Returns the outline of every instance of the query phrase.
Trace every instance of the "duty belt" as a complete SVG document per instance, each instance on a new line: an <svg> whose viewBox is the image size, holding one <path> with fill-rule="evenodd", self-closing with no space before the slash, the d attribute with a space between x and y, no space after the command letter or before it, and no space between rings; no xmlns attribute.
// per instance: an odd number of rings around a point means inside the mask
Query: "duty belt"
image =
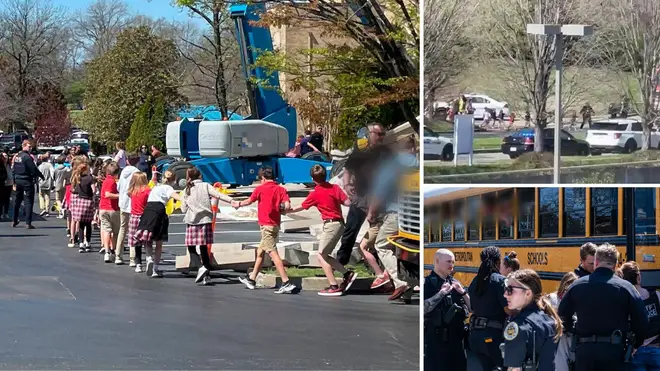
<svg viewBox="0 0 660 371"><path fill-rule="evenodd" d="M623 345L623 338L619 336L598 336L592 335L594 336L583 337L581 336L577 338L577 344L590 343L600 343L618 345Z"/></svg>
<svg viewBox="0 0 660 371"><path fill-rule="evenodd" d="M502 322L497 321L493 320L490 320L484 317L475 317L477 318L473 318L470 322L470 330L472 330L477 329L477 330L489 328L498 329L503 329L503 325Z"/></svg>

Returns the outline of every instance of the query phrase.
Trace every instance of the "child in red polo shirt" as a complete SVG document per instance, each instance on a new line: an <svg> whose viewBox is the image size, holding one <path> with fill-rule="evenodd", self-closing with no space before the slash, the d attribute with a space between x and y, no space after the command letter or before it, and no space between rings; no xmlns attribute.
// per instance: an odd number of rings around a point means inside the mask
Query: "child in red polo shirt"
<svg viewBox="0 0 660 371"><path fill-rule="evenodd" d="M357 276L353 271L348 270L330 255L341 238L345 228L341 205L350 206L350 201L342 189L337 185L330 184L326 180L327 175L326 170L323 166L317 164L312 167L310 174L316 186L299 207L292 209L290 213L308 209L315 206L320 213L323 221L323 228L319 241L318 260L331 286L317 293L322 296L340 296L349 289ZM342 273L344 278L340 287L334 275L333 269Z"/></svg>
<svg viewBox="0 0 660 371"><path fill-rule="evenodd" d="M119 197L117 183L117 178L119 174L119 168L117 162L111 162L106 167L106 176L101 186L99 206L99 216L101 227L101 239L104 250L105 248L104 261L109 264L114 260L116 265L122 265L123 261L121 251L115 251L120 224L120 213L118 199Z"/></svg>
<svg viewBox="0 0 660 371"><path fill-rule="evenodd" d="M283 282L279 289L274 293L290 293L297 288L290 282L282 261L276 248L276 244L279 236L279 230L281 222L281 215L283 211L290 209L290 201L286 189L278 184L274 181L273 169L270 167L262 167L259 171L259 176L261 184L255 189L249 199L240 202L236 201L232 201L232 206L237 209L242 206L246 206L258 201L258 222L261 232L261 241L256 253L255 265L253 270L248 276L238 278L248 289L254 290L256 277L262 265L264 252L268 253L278 272Z"/></svg>

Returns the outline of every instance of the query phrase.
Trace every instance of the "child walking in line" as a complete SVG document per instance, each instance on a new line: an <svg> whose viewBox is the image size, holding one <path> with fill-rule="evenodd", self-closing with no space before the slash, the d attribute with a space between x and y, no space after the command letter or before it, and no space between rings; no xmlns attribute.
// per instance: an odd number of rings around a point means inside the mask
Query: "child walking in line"
<svg viewBox="0 0 660 371"><path fill-rule="evenodd" d="M256 282L255 281L263 262L264 253L268 253L278 272L282 280L282 285L274 292L279 294L286 293L290 293L297 288L290 282L282 261L277 251L276 246L278 239L281 220L282 209L286 210L290 210L290 201L286 189L275 182L272 167L262 167L259 171L258 175L261 183L253 192L249 199L240 202L236 201L232 201L232 206L237 209L243 207L258 201L258 222L261 232L261 241L259 246L256 251L256 257L253 271L248 275L238 279L249 289L255 289Z"/></svg>
<svg viewBox="0 0 660 371"><path fill-rule="evenodd" d="M130 198L131 208L130 217L128 227L128 243L129 247L134 253L135 272L140 273L144 272L142 266L142 241L137 241L135 238L140 222L141 217L144 212L151 189L148 185L148 181L146 173L137 171L139 172L132 173L129 183L127 193Z"/></svg>
<svg viewBox="0 0 660 371"><path fill-rule="evenodd" d="M115 265L121 265L124 263L122 257L122 250L115 251L119 229L120 220L119 207L119 196L117 186L117 178L119 174L119 168L116 162L112 162L105 166L106 175L101 187L99 205L99 215L101 231L101 240L103 248L105 249L104 262L111 263L114 259Z"/></svg>
<svg viewBox="0 0 660 371"><path fill-rule="evenodd" d="M168 240L169 219L166 210L166 205L171 198L181 202L181 197L174 190L172 186L176 180L174 172L167 170L163 177L163 184L157 185L152 189L148 197L146 206L140 220L135 238L143 243L147 251L147 275L153 277L163 277L162 273L158 268L162 252L162 246L163 242ZM155 241L155 252L152 256L152 245Z"/></svg>
<svg viewBox="0 0 660 371"><path fill-rule="evenodd" d="M64 166L65 159L63 156L59 156L56 160L54 175L55 202L55 203L58 214L58 219L63 219L65 215L63 204L64 204L65 190L67 171L68 168ZM70 171L67 173L70 174Z"/></svg>
<svg viewBox="0 0 660 371"><path fill-rule="evenodd" d="M350 206L351 202L339 186L326 181L327 172L323 166L317 164L312 167L310 174L316 186L299 207L292 209L289 213L298 212L315 206L320 213L323 221L322 233L319 240L318 260L329 282L329 286L317 294L323 296L340 296L348 290L357 277L356 273L347 269L330 255L341 238L345 227L341 206ZM343 274L343 280L340 287L334 275L333 269Z"/></svg>
<svg viewBox="0 0 660 371"><path fill-rule="evenodd" d="M211 283L210 276L211 265L210 256L207 245L212 244L214 239L213 228L212 222L213 218L212 199L217 199L231 204L232 199L228 196L221 193L210 184L202 181L202 177L200 172L197 168L193 167L187 170L187 183L182 202L181 209L185 214L184 221L187 225L186 230L185 241L191 260L191 266L194 257L198 262L201 254L201 259L202 265L199 269L195 282L207 285ZM199 247L199 255L197 252L197 247Z"/></svg>
<svg viewBox="0 0 660 371"><path fill-rule="evenodd" d="M79 252L82 253L92 251L90 246L92 227L91 223L93 219L95 209L93 199L96 186L87 161L82 161L73 172L71 182L72 192L75 196L72 201L72 219L74 223L78 227L79 245Z"/></svg>

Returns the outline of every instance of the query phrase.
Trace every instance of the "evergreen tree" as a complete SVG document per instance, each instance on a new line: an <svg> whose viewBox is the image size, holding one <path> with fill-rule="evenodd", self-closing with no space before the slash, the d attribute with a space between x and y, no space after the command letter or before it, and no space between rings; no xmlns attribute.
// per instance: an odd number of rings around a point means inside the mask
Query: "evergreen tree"
<svg viewBox="0 0 660 371"><path fill-rule="evenodd" d="M154 134L151 128L151 115L153 108L153 100L149 96L144 103L139 107L130 129L130 134L126 142L126 148L129 152L133 152L139 150L141 145L144 144L152 143Z"/></svg>
<svg viewBox="0 0 660 371"><path fill-rule="evenodd" d="M163 96L159 95L156 99L155 102L150 120L151 126L152 140L146 144L149 145L155 145L160 149L164 148L163 138L165 137L165 128L167 117L167 109L165 100Z"/></svg>

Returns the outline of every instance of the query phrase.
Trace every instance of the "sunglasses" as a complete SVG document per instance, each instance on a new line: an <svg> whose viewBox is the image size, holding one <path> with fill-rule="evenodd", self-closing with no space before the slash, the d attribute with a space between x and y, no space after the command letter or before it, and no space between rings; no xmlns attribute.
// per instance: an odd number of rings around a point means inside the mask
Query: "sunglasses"
<svg viewBox="0 0 660 371"><path fill-rule="evenodd" d="M383 132L379 132L371 131L371 133L375 134L380 137L385 136L385 133Z"/></svg>
<svg viewBox="0 0 660 371"><path fill-rule="evenodd" d="M504 290L506 294L511 295L513 294L514 289L529 290L528 288L520 286L508 285L506 286L505 286Z"/></svg>

